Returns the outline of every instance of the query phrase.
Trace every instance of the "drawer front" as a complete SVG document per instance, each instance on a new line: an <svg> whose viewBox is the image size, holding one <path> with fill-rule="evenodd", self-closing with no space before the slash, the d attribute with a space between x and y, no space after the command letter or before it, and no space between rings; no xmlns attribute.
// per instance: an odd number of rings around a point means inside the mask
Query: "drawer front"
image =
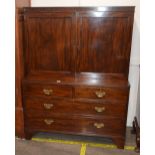
<svg viewBox="0 0 155 155"><path fill-rule="evenodd" d="M24 107L26 111L26 115L29 117L42 117L46 116L46 117L54 115L52 114L55 113L63 113L79 115L93 115L93 117L101 116L105 116L116 117L125 118L126 116L126 107L128 107L124 104L107 102L89 102L75 101L62 99L57 100L51 99L46 99L40 98L42 99L34 98L30 98L26 97L24 100Z"/></svg>
<svg viewBox="0 0 155 155"><path fill-rule="evenodd" d="M25 115L28 117L48 117L58 113L60 114L63 113L68 113L66 114L70 113L70 114L74 112L72 110L74 109L73 105L74 107L73 101L68 99L69 100L65 99L49 99L39 98L25 97L24 100L24 105Z"/></svg>
<svg viewBox="0 0 155 155"><path fill-rule="evenodd" d="M125 123L126 122L120 119L96 119L80 118L68 117L70 118L64 117L59 118L53 117L49 117L47 118L38 118L30 119L26 121L26 129L34 130L39 131L45 131L69 133L73 133L91 135L120 135L124 134Z"/></svg>
<svg viewBox="0 0 155 155"><path fill-rule="evenodd" d="M55 85L45 84L25 84L23 87L23 94L26 95L33 96L37 96L49 98L56 97L70 97L71 99L72 95L72 87L66 86Z"/></svg>
<svg viewBox="0 0 155 155"><path fill-rule="evenodd" d="M77 113L88 115L101 116L115 117L124 118L122 119L126 118L126 113L127 109L125 108L127 108L126 104L123 104L119 102L115 103L106 101L99 102L77 101L75 103L76 108L75 108Z"/></svg>
<svg viewBox="0 0 155 155"><path fill-rule="evenodd" d="M109 88L101 87L103 88L97 87L76 87L75 90L75 97L78 98L96 99L108 99L113 100L126 101L128 100L128 96L129 92L128 88Z"/></svg>

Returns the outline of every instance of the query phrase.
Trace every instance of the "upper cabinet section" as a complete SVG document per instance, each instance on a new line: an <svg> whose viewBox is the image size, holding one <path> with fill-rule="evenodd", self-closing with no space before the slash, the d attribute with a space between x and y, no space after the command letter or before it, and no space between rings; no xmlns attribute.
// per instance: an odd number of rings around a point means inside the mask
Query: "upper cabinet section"
<svg viewBox="0 0 155 155"><path fill-rule="evenodd" d="M26 49L25 54L26 61L25 65L27 73L44 72L48 71L49 72L72 72L74 67L73 66L73 59L74 55L73 46L75 43L75 34L74 30L75 28L74 21L75 17L75 13L71 12L72 13L64 12L48 12L48 11L43 13L35 12L35 11L32 13L28 13L30 12L25 13L24 22L25 20L25 45Z"/></svg>
<svg viewBox="0 0 155 155"><path fill-rule="evenodd" d="M133 21L134 11L134 7L96 7L92 8L82 7L72 7L64 8L66 7L59 8L55 7L51 8L37 8L24 8L24 35L25 39L24 43L25 51L24 49L25 74L30 75L36 73L69 73L82 72L105 73L114 73L123 74L127 76L129 67L132 32Z"/></svg>
<svg viewBox="0 0 155 155"><path fill-rule="evenodd" d="M130 53L132 33L133 17L133 13L131 12L115 10L111 10L111 8L104 9L99 11L92 10L79 12L78 17L78 44L78 59L76 68L78 72L91 72L112 73L117 73L128 74L129 63L130 59Z"/></svg>

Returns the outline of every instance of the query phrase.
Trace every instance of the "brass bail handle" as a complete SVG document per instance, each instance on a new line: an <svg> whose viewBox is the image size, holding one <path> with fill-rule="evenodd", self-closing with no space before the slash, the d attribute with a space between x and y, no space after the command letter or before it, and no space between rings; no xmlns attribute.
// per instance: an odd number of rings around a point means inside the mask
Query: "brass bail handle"
<svg viewBox="0 0 155 155"><path fill-rule="evenodd" d="M100 89L100 90L95 92L96 96L99 98L103 98L106 94L106 92Z"/></svg>
<svg viewBox="0 0 155 155"><path fill-rule="evenodd" d="M95 108L96 112L100 113L104 111L105 111L105 107L95 107L94 110Z"/></svg>
<svg viewBox="0 0 155 155"><path fill-rule="evenodd" d="M45 124L50 125L55 121L50 119L46 119L44 120Z"/></svg>
<svg viewBox="0 0 155 155"><path fill-rule="evenodd" d="M48 110L53 109L51 108L55 105L51 104L44 103L44 108Z"/></svg>
<svg viewBox="0 0 155 155"><path fill-rule="evenodd" d="M105 127L104 126L104 124L102 123L94 123L94 126L98 129Z"/></svg>
<svg viewBox="0 0 155 155"><path fill-rule="evenodd" d="M43 89L43 93L48 96L50 96L53 92L53 90L51 89Z"/></svg>

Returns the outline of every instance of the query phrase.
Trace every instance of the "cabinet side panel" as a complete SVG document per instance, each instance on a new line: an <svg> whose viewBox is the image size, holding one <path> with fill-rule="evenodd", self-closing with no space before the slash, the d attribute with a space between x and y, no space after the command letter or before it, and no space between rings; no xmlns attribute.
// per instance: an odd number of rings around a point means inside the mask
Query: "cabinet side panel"
<svg viewBox="0 0 155 155"><path fill-rule="evenodd" d="M22 97L21 83L23 75L23 62L22 64L23 58L23 39L23 21L22 10L17 8L16 9L16 17L15 21L16 25L15 30L16 31L15 36L16 41L15 58L16 59L15 62L16 69L15 72L16 72L15 77L15 101L16 99L15 104L16 104L15 107L16 112L15 113L15 121L16 135L20 137L24 137L24 123L23 114Z"/></svg>

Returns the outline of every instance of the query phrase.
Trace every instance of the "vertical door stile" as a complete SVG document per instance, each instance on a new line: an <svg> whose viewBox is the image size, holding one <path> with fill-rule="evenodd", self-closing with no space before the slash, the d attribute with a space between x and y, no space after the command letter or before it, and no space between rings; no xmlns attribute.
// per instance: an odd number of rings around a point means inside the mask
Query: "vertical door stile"
<svg viewBox="0 0 155 155"><path fill-rule="evenodd" d="M80 61L79 57L80 47L80 38L81 36L80 35L81 31L80 33L81 29L81 20L78 10L76 13L77 25L77 29L76 27L77 33L77 46L76 44L77 49L77 53L76 57L77 55L76 68L76 72L78 73L79 72L78 68Z"/></svg>
<svg viewBox="0 0 155 155"><path fill-rule="evenodd" d="M76 69L76 62L75 64L76 60L77 44L77 31L76 30L77 26L76 13L76 9L74 9L73 15L72 19L73 18L72 22L73 22L72 28L71 32L72 30L72 38L73 36L72 41L73 52L72 61L72 73L75 79Z"/></svg>

